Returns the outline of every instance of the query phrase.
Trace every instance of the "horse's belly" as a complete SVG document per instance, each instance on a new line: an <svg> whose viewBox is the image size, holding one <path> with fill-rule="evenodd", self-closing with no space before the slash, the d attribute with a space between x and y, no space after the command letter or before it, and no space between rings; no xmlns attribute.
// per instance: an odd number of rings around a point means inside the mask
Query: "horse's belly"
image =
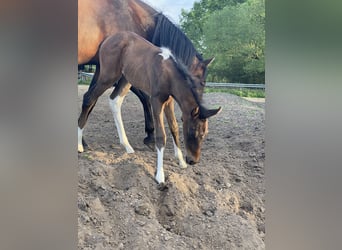
<svg viewBox="0 0 342 250"><path fill-rule="evenodd" d="M79 1L78 22L78 64L85 64L92 60L96 55L98 48L100 44L103 40L104 36L103 32L99 26L99 22L97 20L97 9L96 11L97 6L93 4L88 4L87 6L87 1Z"/></svg>

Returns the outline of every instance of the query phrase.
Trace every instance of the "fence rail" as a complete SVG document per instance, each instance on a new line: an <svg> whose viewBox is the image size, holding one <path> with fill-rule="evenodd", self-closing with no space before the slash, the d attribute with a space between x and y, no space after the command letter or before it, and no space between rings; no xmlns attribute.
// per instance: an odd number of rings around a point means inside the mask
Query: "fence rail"
<svg viewBox="0 0 342 250"><path fill-rule="evenodd" d="M78 78L79 80L83 80L92 79L92 78L94 74L95 73L80 72L78 72Z"/></svg>
<svg viewBox="0 0 342 250"><path fill-rule="evenodd" d="M252 84L234 83L222 83L208 82L207 81L206 86L211 87L224 87L241 88L252 88L265 89L265 84Z"/></svg>
<svg viewBox="0 0 342 250"><path fill-rule="evenodd" d="M211 87L222 87L241 88L250 88L265 89L265 84L252 84L234 83L222 83L208 82L207 81L206 86ZM78 78L81 80L86 80L93 77L94 73L80 72L79 73Z"/></svg>

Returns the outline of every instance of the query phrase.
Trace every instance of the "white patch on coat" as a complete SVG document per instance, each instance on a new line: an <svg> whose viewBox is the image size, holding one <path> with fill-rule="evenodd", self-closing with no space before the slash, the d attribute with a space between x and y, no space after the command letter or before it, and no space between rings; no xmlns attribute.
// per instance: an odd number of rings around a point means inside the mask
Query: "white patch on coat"
<svg viewBox="0 0 342 250"><path fill-rule="evenodd" d="M128 141L123 124L122 120L121 111L121 106L124 99L124 97L118 96L113 99L109 98L110 109L111 108L118 133L120 141L120 142L125 148L127 153L134 153L134 150Z"/></svg>
<svg viewBox="0 0 342 250"><path fill-rule="evenodd" d="M84 152L84 150L82 142L83 129L80 129L78 126L78 152Z"/></svg>
<svg viewBox="0 0 342 250"><path fill-rule="evenodd" d="M166 182L165 181L165 179L163 167L163 159L164 147L160 148L162 149L155 148L157 149L157 172L155 178L158 183L158 184Z"/></svg>
<svg viewBox="0 0 342 250"><path fill-rule="evenodd" d="M181 149L177 146L173 138L172 137L174 147L175 157L178 158L179 162L179 166L182 168L187 168L187 165L183 157Z"/></svg>
<svg viewBox="0 0 342 250"><path fill-rule="evenodd" d="M159 48L161 49L161 53L158 54L163 57L163 60L166 60L170 58L170 57L174 58L170 50L170 49L163 47Z"/></svg>

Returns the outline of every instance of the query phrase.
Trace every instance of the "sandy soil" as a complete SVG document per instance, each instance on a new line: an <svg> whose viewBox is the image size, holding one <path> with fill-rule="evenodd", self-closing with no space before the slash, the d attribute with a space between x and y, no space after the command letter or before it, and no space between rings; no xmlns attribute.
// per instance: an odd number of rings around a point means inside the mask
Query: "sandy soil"
<svg viewBox="0 0 342 250"><path fill-rule="evenodd" d="M130 92L124 102L122 109L123 118L128 138L136 153L128 155L120 144L107 99L111 91L107 91L98 101L96 106L90 116L83 135L91 149L79 155L78 224L79 249L260 249L265 249L265 228L264 135L265 131L264 120L265 115L264 103L250 101L225 93L212 93L203 95L208 107L222 106L222 112L209 120L209 133L203 145L201 163L181 170L174 158L171 136L167 129L168 138L164 159L167 189L161 192L153 177L156 163L156 154L143 144L144 132L144 120L142 106L137 97ZM79 86L79 108L87 87ZM180 111L176 106L176 114L180 125Z"/></svg>

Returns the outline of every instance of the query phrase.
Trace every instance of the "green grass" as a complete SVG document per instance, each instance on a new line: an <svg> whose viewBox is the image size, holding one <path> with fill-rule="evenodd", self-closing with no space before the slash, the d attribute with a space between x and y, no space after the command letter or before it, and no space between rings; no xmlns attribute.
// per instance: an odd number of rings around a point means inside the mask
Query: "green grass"
<svg viewBox="0 0 342 250"><path fill-rule="evenodd" d="M262 98L265 98L265 91L260 89L251 89L233 88L220 88L208 87L206 88L205 89L205 93L211 93L215 92L228 93L236 95L242 97Z"/></svg>

